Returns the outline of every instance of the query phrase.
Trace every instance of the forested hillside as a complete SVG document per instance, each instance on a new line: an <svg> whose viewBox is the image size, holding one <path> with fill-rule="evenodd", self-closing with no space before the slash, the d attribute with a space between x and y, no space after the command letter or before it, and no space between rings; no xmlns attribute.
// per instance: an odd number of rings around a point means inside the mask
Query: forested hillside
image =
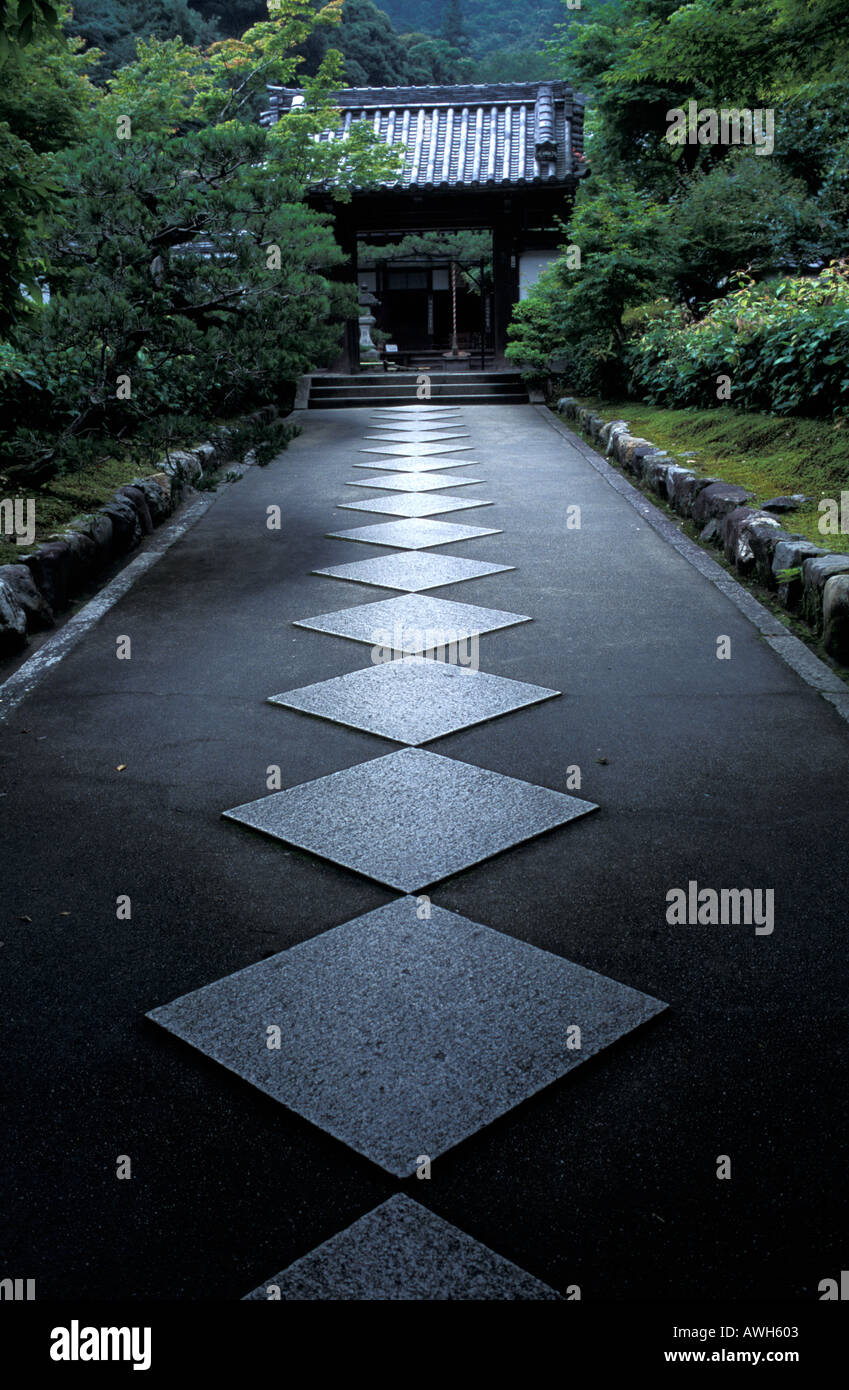
<svg viewBox="0 0 849 1390"><path fill-rule="evenodd" d="M473 53L478 57L501 49L531 49L551 38L556 24L564 20L565 12L562 0L459 0L452 4L446 0L383 0L382 7L400 32L416 29L439 33L446 24L454 24L459 14Z"/></svg>
<svg viewBox="0 0 849 1390"><path fill-rule="evenodd" d="M343 0L341 26L318 25L303 47L303 72L314 74L326 49L334 46L345 55L345 80L351 85L438 84L472 80L490 81L523 80L555 74L551 59L542 52L543 43L552 36L556 23L569 16L560 0L421 0L387 0L379 6L371 0ZM204 46L217 38L238 37L249 27L268 18L266 0L75 0L69 30L105 54L94 76L101 80L134 58L136 39L179 37L191 44ZM316 13L325 6L315 0Z"/></svg>

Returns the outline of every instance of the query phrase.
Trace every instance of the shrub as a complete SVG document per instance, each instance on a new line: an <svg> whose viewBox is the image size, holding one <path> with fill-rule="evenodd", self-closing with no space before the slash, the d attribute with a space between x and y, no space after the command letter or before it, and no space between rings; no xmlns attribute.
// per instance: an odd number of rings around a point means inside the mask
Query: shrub
<svg viewBox="0 0 849 1390"><path fill-rule="evenodd" d="M738 408L788 414L822 415L849 412L849 263L837 262L813 277L782 277L759 284L747 279L723 299L715 302L699 322L687 322L681 310L669 313L630 347L631 387L653 404L707 406L717 404L717 376L731 377L731 400Z"/></svg>

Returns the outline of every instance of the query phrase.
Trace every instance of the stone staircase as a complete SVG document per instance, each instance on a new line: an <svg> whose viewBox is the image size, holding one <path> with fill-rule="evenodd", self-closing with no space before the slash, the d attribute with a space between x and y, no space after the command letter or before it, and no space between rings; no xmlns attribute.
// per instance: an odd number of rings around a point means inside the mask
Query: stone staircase
<svg viewBox="0 0 849 1390"><path fill-rule="evenodd" d="M518 373L511 371L476 372L463 369L458 371L428 373L430 384L430 397L423 400L418 394L421 388L421 373L413 371L392 373L383 372L342 375L321 374L312 376L308 403L310 409L347 408L388 404L427 404L427 400L444 404L470 405L525 404L530 398Z"/></svg>

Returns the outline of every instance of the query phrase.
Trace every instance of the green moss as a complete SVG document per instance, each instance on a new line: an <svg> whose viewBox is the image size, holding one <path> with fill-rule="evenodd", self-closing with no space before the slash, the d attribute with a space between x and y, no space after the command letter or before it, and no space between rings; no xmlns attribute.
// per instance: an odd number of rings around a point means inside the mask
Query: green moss
<svg viewBox="0 0 849 1390"><path fill-rule="evenodd" d="M116 450L113 456L104 457L93 447L92 461L73 471L56 477L39 489L3 490L3 479L0 477L0 496L34 498L35 505L36 534L32 546L20 546L0 539L0 565L20 562L21 555L35 549L57 532L61 532L77 517L97 510L111 500L118 488L155 471L155 464L140 464L138 453ZM191 438L180 441L172 447L189 448L203 437L204 430L194 429ZM211 421L206 429L223 424L237 430L243 427L238 417ZM245 431L249 442L264 435L263 429L255 426ZM209 476L208 486L214 485L218 477L217 472ZM274 421L273 425L279 427L282 422Z"/></svg>
<svg viewBox="0 0 849 1390"><path fill-rule="evenodd" d="M849 490L849 423L845 420L782 417L743 412L726 405L709 410L669 410L634 401L610 401L593 398L580 401L606 418L626 418L632 433L649 439L680 460L689 452L695 456L691 466L700 474L715 476L750 490L756 503L784 493L806 493L812 500L801 510L781 519L788 530L801 533L826 550L849 551L849 536L820 534L818 504L823 497L839 500L841 491Z"/></svg>
<svg viewBox="0 0 849 1390"><path fill-rule="evenodd" d="M65 529L71 521L82 514L98 509L113 497L117 489L139 475L138 463L126 456L98 460L73 473L56 478L42 488L28 492L24 489L17 489L13 496L33 498L35 502L36 535L32 546L19 546L4 541L0 542L0 564L19 563L21 555L33 550L56 532Z"/></svg>

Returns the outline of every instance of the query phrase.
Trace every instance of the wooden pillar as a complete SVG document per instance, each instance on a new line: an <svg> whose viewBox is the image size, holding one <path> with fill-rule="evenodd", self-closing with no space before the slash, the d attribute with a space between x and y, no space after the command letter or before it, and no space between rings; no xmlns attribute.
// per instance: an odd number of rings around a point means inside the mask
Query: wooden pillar
<svg viewBox="0 0 849 1390"><path fill-rule="evenodd" d="M511 222L503 217L493 227L494 323L495 353L497 358L503 358L507 344L507 330L513 306L516 301L516 275L512 262L515 251L515 244Z"/></svg>

